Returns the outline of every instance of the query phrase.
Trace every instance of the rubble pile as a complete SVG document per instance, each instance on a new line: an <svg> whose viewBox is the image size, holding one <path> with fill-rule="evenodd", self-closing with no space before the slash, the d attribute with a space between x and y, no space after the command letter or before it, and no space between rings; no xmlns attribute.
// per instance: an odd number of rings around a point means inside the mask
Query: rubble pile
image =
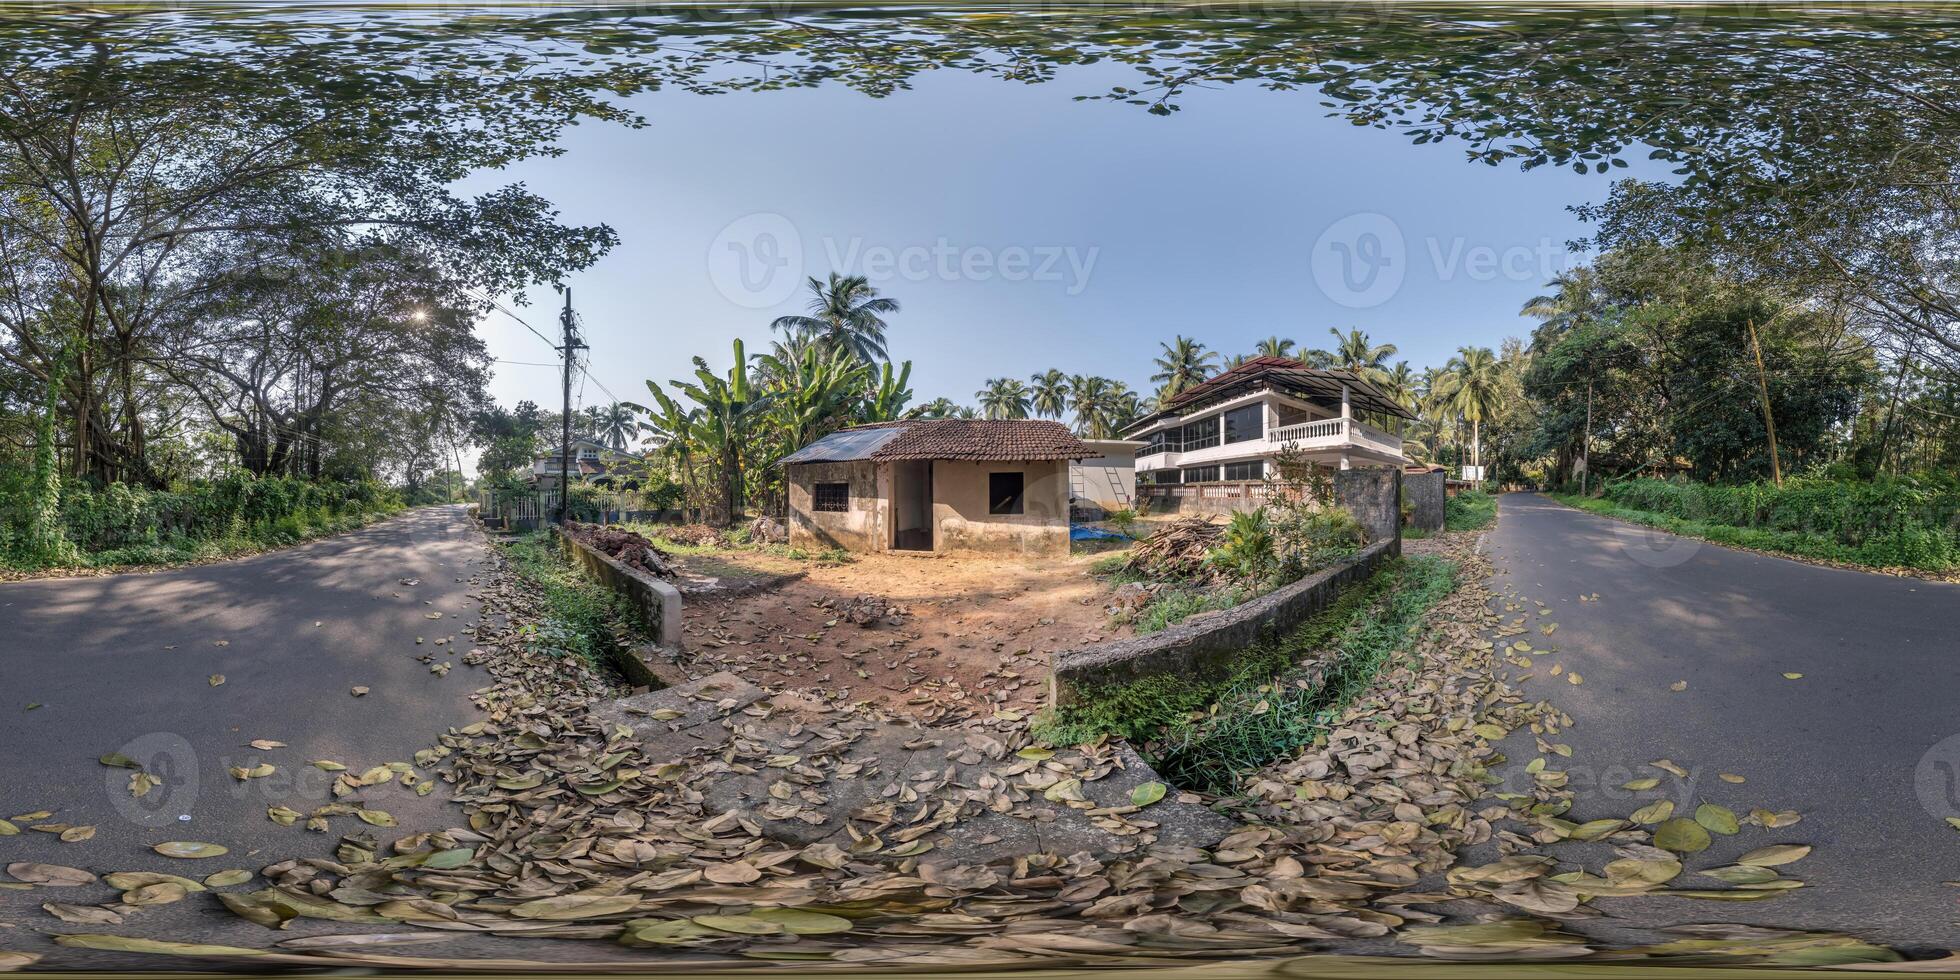
<svg viewBox="0 0 1960 980"><path fill-rule="evenodd" d="M619 527L567 521L564 529L575 539L632 568L663 579L677 578L677 570L668 554L662 551L648 539L638 533Z"/></svg>

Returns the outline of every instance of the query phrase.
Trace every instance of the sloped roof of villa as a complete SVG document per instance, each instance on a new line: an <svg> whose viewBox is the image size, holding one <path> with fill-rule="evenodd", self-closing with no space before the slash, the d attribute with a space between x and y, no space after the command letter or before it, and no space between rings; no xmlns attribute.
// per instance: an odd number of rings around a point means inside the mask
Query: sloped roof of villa
<svg viewBox="0 0 1960 980"><path fill-rule="evenodd" d="M1350 404L1356 409L1412 419L1415 415L1372 381L1349 370L1312 368L1297 359L1261 356L1253 358L1187 389L1172 398L1158 410L1132 424L1127 431L1135 431L1169 416L1185 414L1206 403L1220 401L1263 387L1270 387L1338 404L1343 384L1348 387Z"/></svg>
<svg viewBox="0 0 1960 980"><path fill-rule="evenodd" d="M916 419L851 427L829 434L792 453L781 461L786 464L867 460L877 461L945 459L976 461L1019 461L1093 458L1098 453L1057 421L1036 419L981 420L977 419Z"/></svg>

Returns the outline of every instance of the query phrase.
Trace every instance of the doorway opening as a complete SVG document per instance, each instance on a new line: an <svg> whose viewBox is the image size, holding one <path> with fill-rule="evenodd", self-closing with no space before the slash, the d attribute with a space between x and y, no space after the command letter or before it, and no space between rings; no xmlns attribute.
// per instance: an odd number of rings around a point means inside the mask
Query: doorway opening
<svg viewBox="0 0 1960 980"><path fill-rule="evenodd" d="M932 551L932 466L930 460L908 460L892 462L893 524L892 549L902 551Z"/></svg>

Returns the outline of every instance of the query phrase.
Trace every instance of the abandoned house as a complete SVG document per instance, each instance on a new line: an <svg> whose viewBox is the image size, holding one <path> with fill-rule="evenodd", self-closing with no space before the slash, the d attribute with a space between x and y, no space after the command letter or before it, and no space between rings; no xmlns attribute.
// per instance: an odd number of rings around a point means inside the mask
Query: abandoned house
<svg viewBox="0 0 1960 980"><path fill-rule="evenodd" d="M905 551L1013 556L1066 556L1069 549L1070 462L1099 455L1058 422L1043 420L920 419L852 427L827 435L783 458L789 491L790 545L803 548L837 548L857 552Z"/></svg>

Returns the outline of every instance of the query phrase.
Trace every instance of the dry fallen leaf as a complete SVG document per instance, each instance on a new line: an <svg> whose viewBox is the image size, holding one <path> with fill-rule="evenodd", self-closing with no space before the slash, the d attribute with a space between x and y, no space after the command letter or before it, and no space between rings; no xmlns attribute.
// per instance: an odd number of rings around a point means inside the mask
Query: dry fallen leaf
<svg viewBox="0 0 1960 980"><path fill-rule="evenodd" d="M222 674L212 674L208 680L209 686L214 687L222 685L226 683L226 677Z"/></svg>

